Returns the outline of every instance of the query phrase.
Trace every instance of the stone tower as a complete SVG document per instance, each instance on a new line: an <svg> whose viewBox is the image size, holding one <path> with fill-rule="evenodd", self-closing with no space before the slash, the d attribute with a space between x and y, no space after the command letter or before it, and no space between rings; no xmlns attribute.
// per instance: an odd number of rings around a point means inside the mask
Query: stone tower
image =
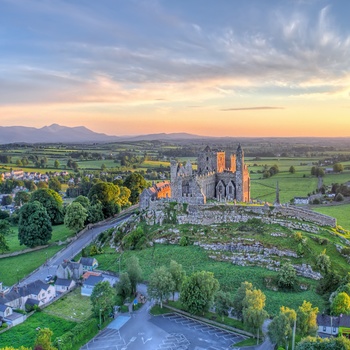
<svg viewBox="0 0 350 350"><path fill-rule="evenodd" d="M239 143L236 153L236 199L239 203L240 202L244 201L243 194L243 186L244 180L243 176L244 168L244 153L242 149L240 144Z"/></svg>

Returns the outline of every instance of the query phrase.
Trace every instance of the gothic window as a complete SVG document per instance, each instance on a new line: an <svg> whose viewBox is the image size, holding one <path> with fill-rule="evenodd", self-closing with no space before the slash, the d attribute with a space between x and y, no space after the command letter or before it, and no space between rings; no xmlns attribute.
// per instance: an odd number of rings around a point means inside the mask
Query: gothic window
<svg viewBox="0 0 350 350"><path fill-rule="evenodd" d="M209 157L206 157L206 161L209 161Z"/></svg>
<svg viewBox="0 0 350 350"><path fill-rule="evenodd" d="M229 186L229 194L232 194L233 193L232 188L232 186Z"/></svg>

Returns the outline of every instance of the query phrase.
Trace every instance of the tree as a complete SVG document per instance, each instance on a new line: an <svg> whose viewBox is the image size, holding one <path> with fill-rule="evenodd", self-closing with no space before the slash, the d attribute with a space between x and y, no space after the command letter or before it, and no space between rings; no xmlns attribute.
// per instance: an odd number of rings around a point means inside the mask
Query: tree
<svg viewBox="0 0 350 350"><path fill-rule="evenodd" d="M247 326L252 328L257 331L257 345L259 340L259 335L261 327L265 319L268 318L268 313L263 309L257 309L253 307L243 308L243 318L244 322Z"/></svg>
<svg viewBox="0 0 350 350"><path fill-rule="evenodd" d="M261 326L264 321L268 316L267 312L264 310L266 298L265 294L261 290L253 289L246 289L245 297L242 302L243 308L242 315L243 313L243 322L252 328L257 330L257 341L259 338L259 333Z"/></svg>
<svg viewBox="0 0 350 350"><path fill-rule="evenodd" d="M332 303L331 306L332 313L337 316L341 314L345 314L346 315L350 314L350 296L345 292L341 292L337 294Z"/></svg>
<svg viewBox="0 0 350 350"><path fill-rule="evenodd" d="M127 272L124 272L120 274L120 277L118 282L116 285L116 291L117 295L120 295L125 301L125 298L131 295L132 289L130 280L129 276Z"/></svg>
<svg viewBox="0 0 350 350"><path fill-rule="evenodd" d="M51 189L38 189L32 193L30 198L30 202L38 201L44 206L46 210L53 225L61 224L64 218L62 205L63 201L61 197L58 193Z"/></svg>
<svg viewBox="0 0 350 350"><path fill-rule="evenodd" d="M224 316L227 316L232 305L232 301L230 293L219 290L215 295L214 301L215 307L215 311L218 315L222 317L222 321L224 320Z"/></svg>
<svg viewBox="0 0 350 350"><path fill-rule="evenodd" d="M32 350L56 350L58 349L54 347L51 342L51 338L53 334L53 332L48 328L43 328L39 330L34 344L34 349Z"/></svg>
<svg viewBox="0 0 350 350"><path fill-rule="evenodd" d="M182 288L180 298L181 302L190 313L194 314L199 313L203 313L208 310L213 301L214 296L219 288L219 284L218 280L214 278L214 274L212 272L203 271L199 272L196 272L190 276L185 279Z"/></svg>
<svg viewBox="0 0 350 350"><path fill-rule="evenodd" d="M171 274L164 266L158 268L151 274L147 290L149 296L159 301L161 307L162 309L163 302L171 293L175 289L175 284Z"/></svg>
<svg viewBox="0 0 350 350"><path fill-rule="evenodd" d="M131 203L129 200L131 193L130 189L124 186L121 186L120 189L120 193L117 203L122 207L120 208L125 208L131 205Z"/></svg>
<svg viewBox="0 0 350 350"><path fill-rule="evenodd" d="M282 313L279 314L279 315L275 317L269 325L268 328L268 335L273 343L275 343L279 346L284 344L285 341L286 343L288 338L289 340L292 334L292 329L290 325L290 323L286 315Z"/></svg>
<svg viewBox="0 0 350 350"><path fill-rule="evenodd" d="M303 304L298 308L297 313L297 326L299 333L303 336L315 334L317 330L317 323L316 319L317 317L318 309L317 307L313 308L311 303L304 300Z"/></svg>
<svg viewBox="0 0 350 350"><path fill-rule="evenodd" d="M4 234L0 233L0 251L1 253L5 253L5 252L10 250L8 245Z"/></svg>
<svg viewBox="0 0 350 350"><path fill-rule="evenodd" d="M30 198L30 194L28 192L22 191L18 191L20 192L17 192L14 199L15 205L19 207L28 202L29 202Z"/></svg>
<svg viewBox="0 0 350 350"><path fill-rule="evenodd" d="M118 203L120 192L120 188L112 183L104 182L100 182L94 185L93 185L88 194L88 197L91 203L92 204L101 203L104 216L104 218L110 217L119 212L120 211L120 207Z"/></svg>
<svg viewBox="0 0 350 350"><path fill-rule="evenodd" d="M327 274L330 271L331 267L331 262L330 258L326 253L326 249L325 249L317 256L316 263L317 265L321 271Z"/></svg>
<svg viewBox="0 0 350 350"><path fill-rule="evenodd" d="M289 171L292 175L293 174L297 171L296 170L294 166L290 166Z"/></svg>
<svg viewBox="0 0 350 350"><path fill-rule="evenodd" d="M11 226L8 220L1 219L0 222L0 234L4 234L2 235L6 236L12 233L13 232L11 228Z"/></svg>
<svg viewBox="0 0 350 350"><path fill-rule="evenodd" d="M64 224L70 229L74 230L76 233L80 231L84 226L85 221L88 215L87 210L79 203L77 202L73 202L67 207L66 212L64 219Z"/></svg>
<svg viewBox="0 0 350 350"><path fill-rule="evenodd" d="M333 171L337 173L344 171L344 166L340 163L335 163L333 166Z"/></svg>
<svg viewBox="0 0 350 350"><path fill-rule="evenodd" d="M40 189L46 189L48 188L48 184L44 181L39 181L37 184L37 188Z"/></svg>
<svg viewBox="0 0 350 350"><path fill-rule="evenodd" d="M278 286L282 288L288 289L292 289L294 288L297 281L296 272L295 268L289 263L285 263L281 268L278 274Z"/></svg>
<svg viewBox="0 0 350 350"><path fill-rule="evenodd" d="M125 186L130 189L131 193L130 198L131 203L134 204L138 202L139 200L139 196L146 187L147 189L147 183L143 176L140 174L135 172L127 176L124 182L124 186Z"/></svg>
<svg viewBox="0 0 350 350"><path fill-rule="evenodd" d="M290 337L291 339L293 325L296 319L296 314L295 310L282 306L280 309L279 315L274 318L268 327L268 334L272 342L278 345L282 345L286 341L286 348L288 348L288 344Z"/></svg>
<svg viewBox="0 0 350 350"><path fill-rule="evenodd" d="M60 167L60 164L58 160L56 159L54 162L54 166L56 169Z"/></svg>
<svg viewBox="0 0 350 350"><path fill-rule="evenodd" d="M93 223L95 223L103 220L104 218L103 212L102 209L102 205L101 203L97 203L95 204L90 206L88 210L88 222Z"/></svg>
<svg viewBox="0 0 350 350"><path fill-rule="evenodd" d="M92 305L92 309L95 317L102 317L103 320L112 312L115 301L116 294L115 290L108 281L101 281L96 284L91 294L90 298Z"/></svg>
<svg viewBox="0 0 350 350"><path fill-rule="evenodd" d="M350 348L350 340L344 337L332 338L327 338L323 339L319 337L312 337L308 336L300 341L296 347L296 350L349 350Z"/></svg>
<svg viewBox="0 0 350 350"><path fill-rule="evenodd" d="M244 298L245 300L247 290L253 290L253 285L249 282L246 281L241 283L241 285L237 290L233 300L233 306L236 316L242 319L243 313L243 308L244 308L243 304Z"/></svg>
<svg viewBox="0 0 350 350"><path fill-rule="evenodd" d="M60 182L57 178L58 177L52 177L49 181L48 183L48 187L58 193L61 191L62 187L61 183Z"/></svg>
<svg viewBox="0 0 350 350"><path fill-rule="evenodd" d="M90 206L90 201L86 196L80 195L72 201L74 202L72 203L80 203L84 208L88 210Z"/></svg>
<svg viewBox="0 0 350 350"><path fill-rule="evenodd" d="M1 205L5 206L10 205L11 205L13 200L11 195L6 195L8 196L3 196L1 201Z"/></svg>
<svg viewBox="0 0 350 350"><path fill-rule="evenodd" d="M170 261L169 271L171 275L174 282L174 287L172 291L173 296L173 300L175 300L175 292L180 292L186 274L182 267L182 265L173 260Z"/></svg>
<svg viewBox="0 0 350 350"><path fill-rule="evenodd" d="M131 284L132 293L136 293L137 288L137 284L142 281L142 270L139 264L139 259L135 256L133 255L128 259L127 270Z"/></svg>
<svg viewBox="0 0 350 350"><path fill-rule="evenodd" d="M19 212L18 236L20 244L23 244L31 248L40 245L44 245L51 239L52 235L52 228L50 220L46 210L40 202L36 201L23 205Z"/></svg>

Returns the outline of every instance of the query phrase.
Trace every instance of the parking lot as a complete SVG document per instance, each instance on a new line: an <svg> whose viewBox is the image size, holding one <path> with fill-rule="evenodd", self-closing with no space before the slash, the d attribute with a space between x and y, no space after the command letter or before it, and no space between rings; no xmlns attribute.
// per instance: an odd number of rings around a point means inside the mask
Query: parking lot
<svg viewBox="0 0 350 350"><path fill-rule="evenodd" d="M226 331L186 317L175 313L159 316L151 316L148 312L150 305L145 305L142 309L135 313L119 316L120 319L116 318L107 328L103 330L92 340L81 348L83 350L106 350L110 349L119 350L203 350L229 350L232 345L245 339L244 336Z"/></svg>

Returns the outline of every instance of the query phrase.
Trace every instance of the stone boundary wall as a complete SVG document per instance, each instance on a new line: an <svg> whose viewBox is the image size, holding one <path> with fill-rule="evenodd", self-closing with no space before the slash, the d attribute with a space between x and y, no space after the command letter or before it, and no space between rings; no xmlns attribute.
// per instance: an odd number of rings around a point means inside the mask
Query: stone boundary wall
<svg viewBox="0 0 350 350"><path fill-rule="evenodd" d="M257 206L241 205L233 205L225 203L195 204L189 204L185 212L182 203L178 203L177 208L177 220L179 224L201 224L208 225L218 223L245 222L252 218L257 218L268 224L275 223L294 229L300 229L315 233L317 233L318 229L317 225L335 227L337 223L335 218L308 210L292 206L282 206L270 207L266 205ZM149 224L156 223L162 224L165 218L164 207L172 200L166 199L151 202L146 215L146 219ZM293 222L293 219L299 221Z"/></svg>

